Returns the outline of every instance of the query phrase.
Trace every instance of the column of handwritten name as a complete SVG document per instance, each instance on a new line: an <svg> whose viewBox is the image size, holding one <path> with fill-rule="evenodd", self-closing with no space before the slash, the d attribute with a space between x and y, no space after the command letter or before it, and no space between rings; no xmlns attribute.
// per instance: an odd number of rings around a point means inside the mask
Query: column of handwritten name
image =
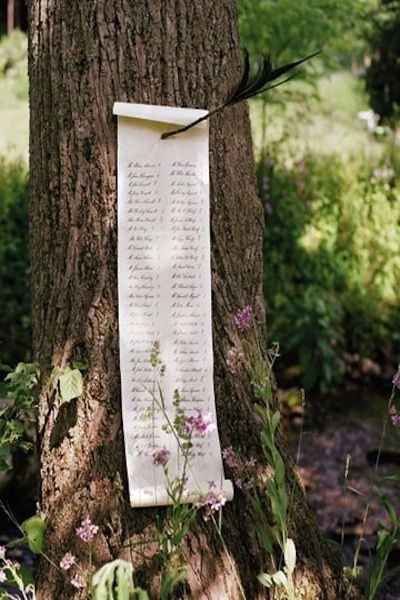
<svg viewBox="0 0 400 600"><path fill-rule="evenodd" d="M153 343L160 337L159 324L160 300L161 296L160 279L158 268L160 258L158 230L162 216L162 206L160 194L160 164L156 162L147 162L131 161L128 167L128 237L129 320L126 325L129 335L129 369L131 388L131 401L129 406L131 434L129 441L129 451L138 459L142 458L145 466L153 448L157 445L159 428L154 421L157 417L147 417L152 412L153 402L150 392L153 387L153 370L150 364L150 355Z"/></svg>
<svg viewBox="0 0 400 600"><path fill-rule="evenodd" d="M210 391L207 386L207 361L209 350L206 343L205 323L207 319L207 305L204 300L207 282L204 278L204 264L207 254L205 228L208 222L203 213L208 214L208 207L204 203L209 200L202 197L201 182L197 164L192 161L172 161L168 166L168 194L169 198L168 225L171 232L171 259L170 308L173 350L173 368L176 375L175 385L181 394L183 407L188 415L196 414L196 410L207 411L210 400ZM208 452L209 441L205 440L195 440L194 456L205 456Z"/></svg>

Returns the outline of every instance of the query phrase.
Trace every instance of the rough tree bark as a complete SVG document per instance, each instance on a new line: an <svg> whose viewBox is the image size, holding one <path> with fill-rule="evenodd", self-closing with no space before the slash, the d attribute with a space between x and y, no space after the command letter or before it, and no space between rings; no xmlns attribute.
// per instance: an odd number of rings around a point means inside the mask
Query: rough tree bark
<svg viewBox="0 0 400 600"><path fill-rule="evenodd" d="M103 0L62 2L54 0L29 0L30 139L31 219L34 349L43 373L38 422L41 478L40 503L48 521L47 552L56 564L67 549L80 556L73 531L87 513L101 528L93 552L96 566L121 555L133 560L139 583L156 590L154 564L136 551L132 544L148 533L154 521L154 510L129 509L121 427L118 340L116 260L116 121L111 112L114 100L208 108L219 105L240 75L240 53L234 0ZM255 306L262 334L263 322L262 271L263 212L256 194L254 168L247 106L243 105L228 109L211 123L212 245L212 271L216 398L222 446L242 447L249 455L259 455L257 426L248 382L232 377L227 370L226 353L235 339L231 316L234 310L247 304ZM226 549L206 523L199 523L189 537L186 550L189 572L187 597L217 600L243 598L237 581L241 582L247 599L266 598L268 593L257 585L256 576L265 566L265 559L257 545L246 498L238 490L235 500L224 511L223 527ZM299 490L296 497L292 530L298 550L305 599L338 599L339 568L317 531ZM46 390L45 381L54 366L63 367L78 358L88 361L83 397L59 408ZM39 600L87 597L73 590L62 574L45 562L39 572Z"/></svg>

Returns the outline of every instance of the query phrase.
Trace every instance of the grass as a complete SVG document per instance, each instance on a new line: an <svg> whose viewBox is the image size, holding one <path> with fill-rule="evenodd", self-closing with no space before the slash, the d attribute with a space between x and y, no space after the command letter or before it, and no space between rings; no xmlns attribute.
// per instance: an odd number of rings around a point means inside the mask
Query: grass
<svg viewBox="0 0 400 600"><path fill-rule="evenodd" d="M17 98L13 87L7 79L2 79L0 82L1 91L0 100L0 154L4 155L10 158L22 157L27 163L28 159L29 129L29 116L28 101Z"/></svg>
<svg viewBox="0 0 400 600"><path fill-rule="evenodd" d="M379 156L382 151L382 145L376 137L370 133L358 117L358 112L369 109L367 99L364 93L362 80L344 70L324 77L317 82L315 90L305 88L304 84L289 83L284 93L283 87L273 92L274 101L283 98L285 104L268 103L266 115L267 123L265 141L267 146L278 144L282 153L299 159L308 151L320 154L331 154L338 151L343 157L362 153L367 156ZM262 110L260 101L255 100L251 104L251 116L255 149L258 154L262 146Z"/></svg>

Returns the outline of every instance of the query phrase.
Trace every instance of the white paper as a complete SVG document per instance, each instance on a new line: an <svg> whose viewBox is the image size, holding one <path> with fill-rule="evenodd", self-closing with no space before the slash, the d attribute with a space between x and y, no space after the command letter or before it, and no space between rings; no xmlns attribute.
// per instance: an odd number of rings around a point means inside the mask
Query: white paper
<svg viewBox="0 0 400 600"><path fill-rule="evenodd" d="M187 415L210 413L215 424L216 419L213 379L209 203L208 122L204 122L184 133L162 141L161 134L192 122L207 113L201 110L120 103L115 103L113 113L118 115L118 270L120 357L123 423L131 505L135 507L166 505L170 503L163 468L154 465L152 455L155 448L166 448L172 453L168 465L170 479L182 476L182 457L175 436L162 430L166 417L160 413L153 418L144 418L145 411L154 405L149 391L154 383L154 371L149 362L151 347L156 340L160 343L161 357L166 366L163 387L168 417L173 421L175 414L173 399L174 390L178 389L182 398L182 407ZM232 482L225 481L218 432L216 428L205 437L196 437L188 476L186 501L194 500L208 491L210 481L223 491L228 500L233 498Z"/></svg>

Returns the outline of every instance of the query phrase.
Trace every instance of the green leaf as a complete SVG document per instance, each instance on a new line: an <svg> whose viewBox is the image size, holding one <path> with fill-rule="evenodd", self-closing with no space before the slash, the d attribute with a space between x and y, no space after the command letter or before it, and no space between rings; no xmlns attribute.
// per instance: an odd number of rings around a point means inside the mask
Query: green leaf
<svg viewBox="0 0 400 600"><path fill-rule="evenodd" d="M22 564L19 570L19 574L25 586L26 587L34 584L34 577L33 570Z"/></svg>
<svg viewBox="0 0 400 600"><path fill-rule="evenodd" d="M269 588L275 586L280 586L287 587L288 581L286 575L282 571L278 571L271 575L264 573L257 576L257 578L262 585Z"/></svg>
<svg viewBox="0 0 400 600"><path fill-rule="evenodd" d="M272 578L269 574L265 573L262 573L257 576L258 581L265 587L269 588L272 587L273 583Z"/></svg>
<svg viewBox="0 0 400 600"><path fill-rule="evenodd" d="M134 590L134 594L135 600L149 600L149 597L146 591L140 588L135 588Z"/></svg>
<svg viewBox="0 0 400 600"><path fill-rule="evenodd" d="M26 520L22 523L21 528L25 535L30 550L35 554L39 554L43 551L44 547L44 540L46 528L47 527L46 523L40 516L36 515Z"/></svg>
<svg viewBox="0 0 400 600"><path fill-rule="evenodd" d="M133 568L130 562L119 559L107 563L94 574L92 581L93 600L130 600L133 596L139 600L148 600L148 596L146 592L140 588L135 588L133 580Z"/></svg>
<svg viewBox="0 0 400 600"><path fill-rule="evenodd" d="M285 564L287 571L290 577L292 575L295 569L296 563L296 548L294 543L292 539L288 538L286 541L284 549L284 556Z"/></svg>
<svg viewBox="0 0 400 600"><path fill-rule="evenodd" d="M116 574L115 578L116 584L116 600L129 600L133 588L132 569L130 569L125 565L119 565L116 569Z"/></svg>
<svg viewBox="0 0 400 600"><path fill-rule="evenodd" d="M281 412L277 411L273 414L271 421L271 428L273 433L275 433L276 430L280 421L280 413Z"/></svg>
<svg viewBox="0 0 400 600"><path fill-rule="evenodd" d="M83 380L81 372L77 369L66 368L60 376L59 379L59 386L62 403L68 402L75 398L81 396L83 392Z"/></svg>
<svg viewBox="0 0 400 600"><path fill-rule="evenodd" d="M282 571L278 571L271 576L273 581L274 585L287 587L288 583L288 581L286 576Z"/></svg>
<svg viewBox="0 0 400 600"><path fill-rule="evenodd" d="M392 524L396 524L397 522L397 517L396 510L389 500L386 496L381 496L381 500L387 512L392 523Z"/></svg>
<svg viewBox="0 0 400 600"><path fill-rule="evenodd" d="M172 568L168 569L162 574L161 583L160 596L160 600L169 600L172 596L175 589L178 585L186 581L187 577L187 572L185 567L179 567L177 568Z"/></svg>

